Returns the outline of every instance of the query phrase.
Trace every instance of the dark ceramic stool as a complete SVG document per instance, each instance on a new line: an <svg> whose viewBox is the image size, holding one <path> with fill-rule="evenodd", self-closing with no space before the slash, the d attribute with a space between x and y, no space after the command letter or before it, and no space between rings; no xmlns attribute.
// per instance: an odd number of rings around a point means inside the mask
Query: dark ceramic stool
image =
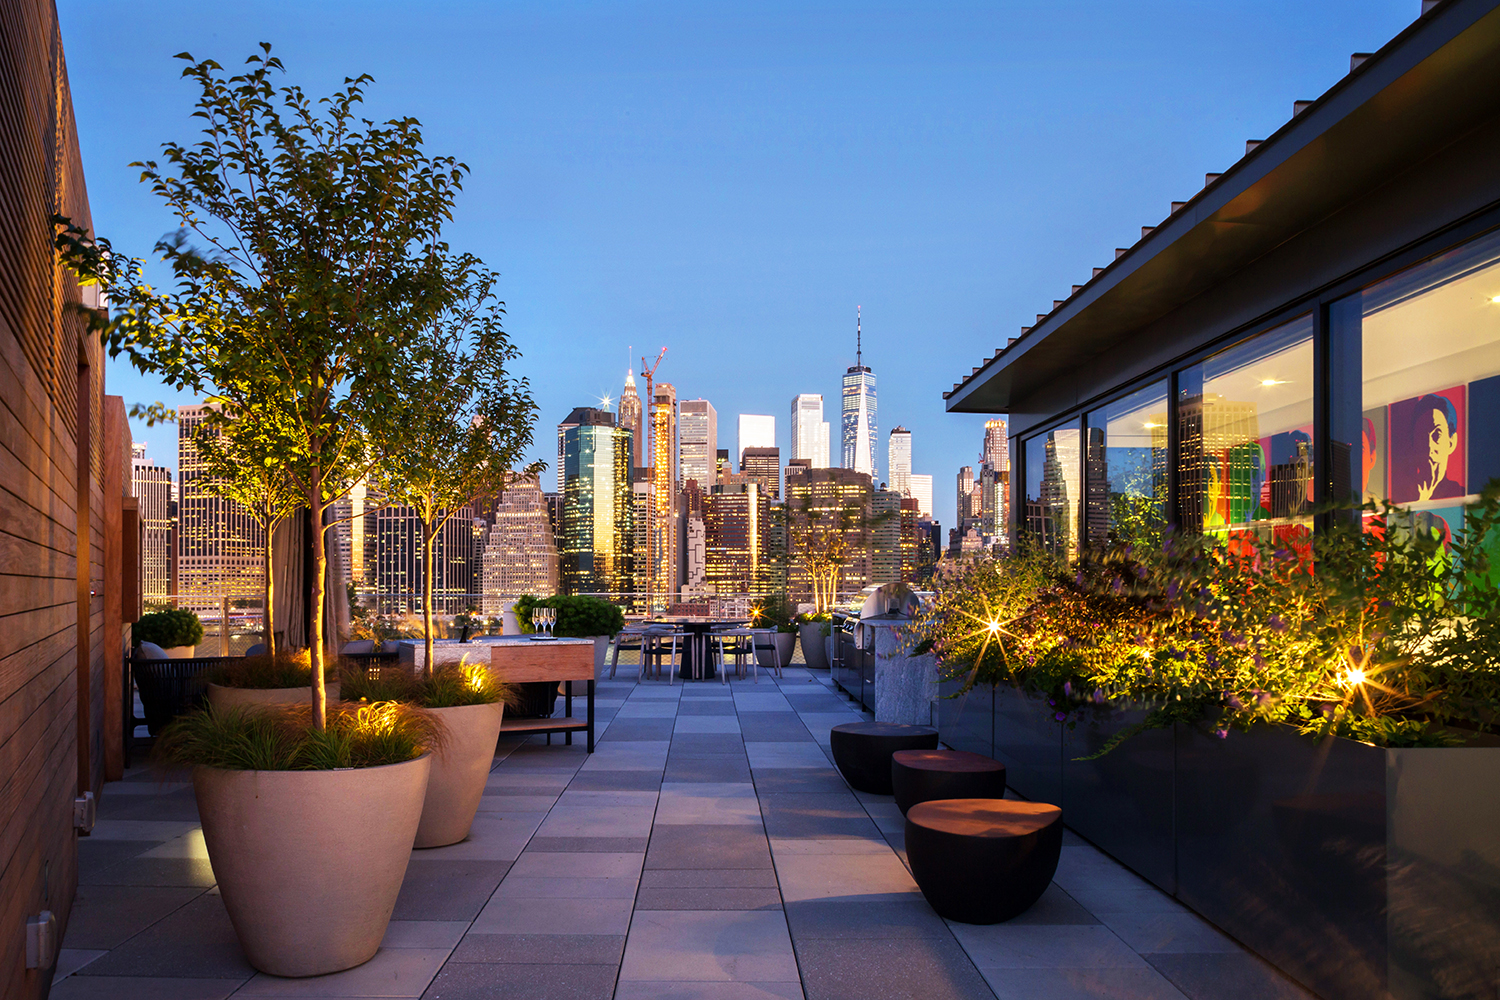
<svg viewBox="0 0 1500 1000"><path fill-rule="evenodd" d="M866 793L892 795L891 776L891 756L896 752L904 750L937 749L939 732L932 727L874 722L844 724L833 727L830 734L831 750L837 767L851 786Z"/></svg>
<svg viewBox="0 0 1500 1000"><path fill-rule="evenodd" d="M911 873L930 905L941 917L965 923L994 924L1020 915L1038 900L1056 872L1062 841L1062 813L1059 807L1042 803L979 798L928 801L914 805L906 815L905 842Z"/></svg>
<svg viewBox="0 0 1500 1000"><path fill-rule="evenodd" d="M1006 786L1006 766L991 758L976 753L941 749L928 750L902 750L893 754L891 760L891 782L896 804L904 815L917 803L939 799L1004 799Z"/></svg>

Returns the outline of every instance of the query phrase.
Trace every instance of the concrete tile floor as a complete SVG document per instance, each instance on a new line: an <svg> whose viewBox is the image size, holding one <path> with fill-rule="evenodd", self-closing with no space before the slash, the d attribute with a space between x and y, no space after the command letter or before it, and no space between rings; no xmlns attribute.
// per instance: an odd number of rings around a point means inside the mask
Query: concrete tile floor
<svg viewBox="0 0 1500 1000"><path fill-rule="evenodd" d="M243 959L216 891L186 784L139 767L105 790L97 832L80 845L80 888L51 995L59 1000L222 1000L229 997L635 1000L851 1000L882 998L1291 1000L1310 996L1173 900L1071 834L1055 882L1031 912L1003 925L982 927L945 922L928 908L905 866L901 817L889 798L851 792L830 762L828 728L862 716L822 675L797 667L753 681L637 684L623 663L619 679L599 684L597 753L535 739L501 744L470 839L452 847L414 852L382 952L360 969L303 981L258 975Z"/></svg>

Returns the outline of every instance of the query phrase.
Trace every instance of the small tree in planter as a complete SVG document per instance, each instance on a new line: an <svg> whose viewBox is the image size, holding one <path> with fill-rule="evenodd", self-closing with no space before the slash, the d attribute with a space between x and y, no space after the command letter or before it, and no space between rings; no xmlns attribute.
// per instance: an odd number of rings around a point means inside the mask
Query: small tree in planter
<svg viewBox="0 0 1500 1000"><path fill-rule="evenodd" d="M454 512L482 497L498 498L516 475L511 468L531 444L536 408L526 378L514 378L507 369L520 355L500 325L504 306L493 295L495 276L466 260L450 266L452 303L413 337L399 356L392 380L393 408L402 415L380 437L381 458L374 475L387 503L410 508L421 525L424 670L430 673L433 665L433 564L436 539ZM519 474L522 478L538 475L544 465L538 461Z"/></svg>

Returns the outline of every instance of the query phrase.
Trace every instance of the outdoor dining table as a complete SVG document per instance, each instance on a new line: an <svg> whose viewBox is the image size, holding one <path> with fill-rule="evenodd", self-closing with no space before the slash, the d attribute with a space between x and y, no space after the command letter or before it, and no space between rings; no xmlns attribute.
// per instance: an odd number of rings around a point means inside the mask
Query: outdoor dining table
<svg viewBox="0 0 1500 1000"><path fill-rule="evenodd" d="M715 627L740 627L749 623L745 618L728 619L698 616L663 616L651 620L651 623L669 624L682 628L686 635L679 666L679 678L686 680L693 679L694 665L702 658L704 679L714 678L716 672L709 644L711 632Z"/></svg>

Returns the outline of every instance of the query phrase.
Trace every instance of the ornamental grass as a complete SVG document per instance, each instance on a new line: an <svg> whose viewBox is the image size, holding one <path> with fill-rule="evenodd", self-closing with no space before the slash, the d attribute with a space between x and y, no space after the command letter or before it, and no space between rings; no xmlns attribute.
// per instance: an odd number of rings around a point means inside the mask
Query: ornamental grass
<svg viewBox="0 0 1500 1000"><path fill-rule="evenodd" d="M164 765L241 770L286 771L376 767L406 762L442 749L446 735L440 719L411 704L387 701L361 705L328 705L326 728L315 728L310 705L237 707L221 710L210 708L191 712L173 721L157 740L154 758Z"/></svg>
<svg viewBox="0 0 1500 1000"><path fill-rule="evenodd" d="M431 709L486 704L502 702L512 706L518 704L517 687L502 680L488 667L481 663L469 663L466 658L459 663L440 666L428 677L420 677L401 669L386 669L373 676L357 669L346 672L341 684L341 693L345 702L376 702L397 701Z"/></svg>

